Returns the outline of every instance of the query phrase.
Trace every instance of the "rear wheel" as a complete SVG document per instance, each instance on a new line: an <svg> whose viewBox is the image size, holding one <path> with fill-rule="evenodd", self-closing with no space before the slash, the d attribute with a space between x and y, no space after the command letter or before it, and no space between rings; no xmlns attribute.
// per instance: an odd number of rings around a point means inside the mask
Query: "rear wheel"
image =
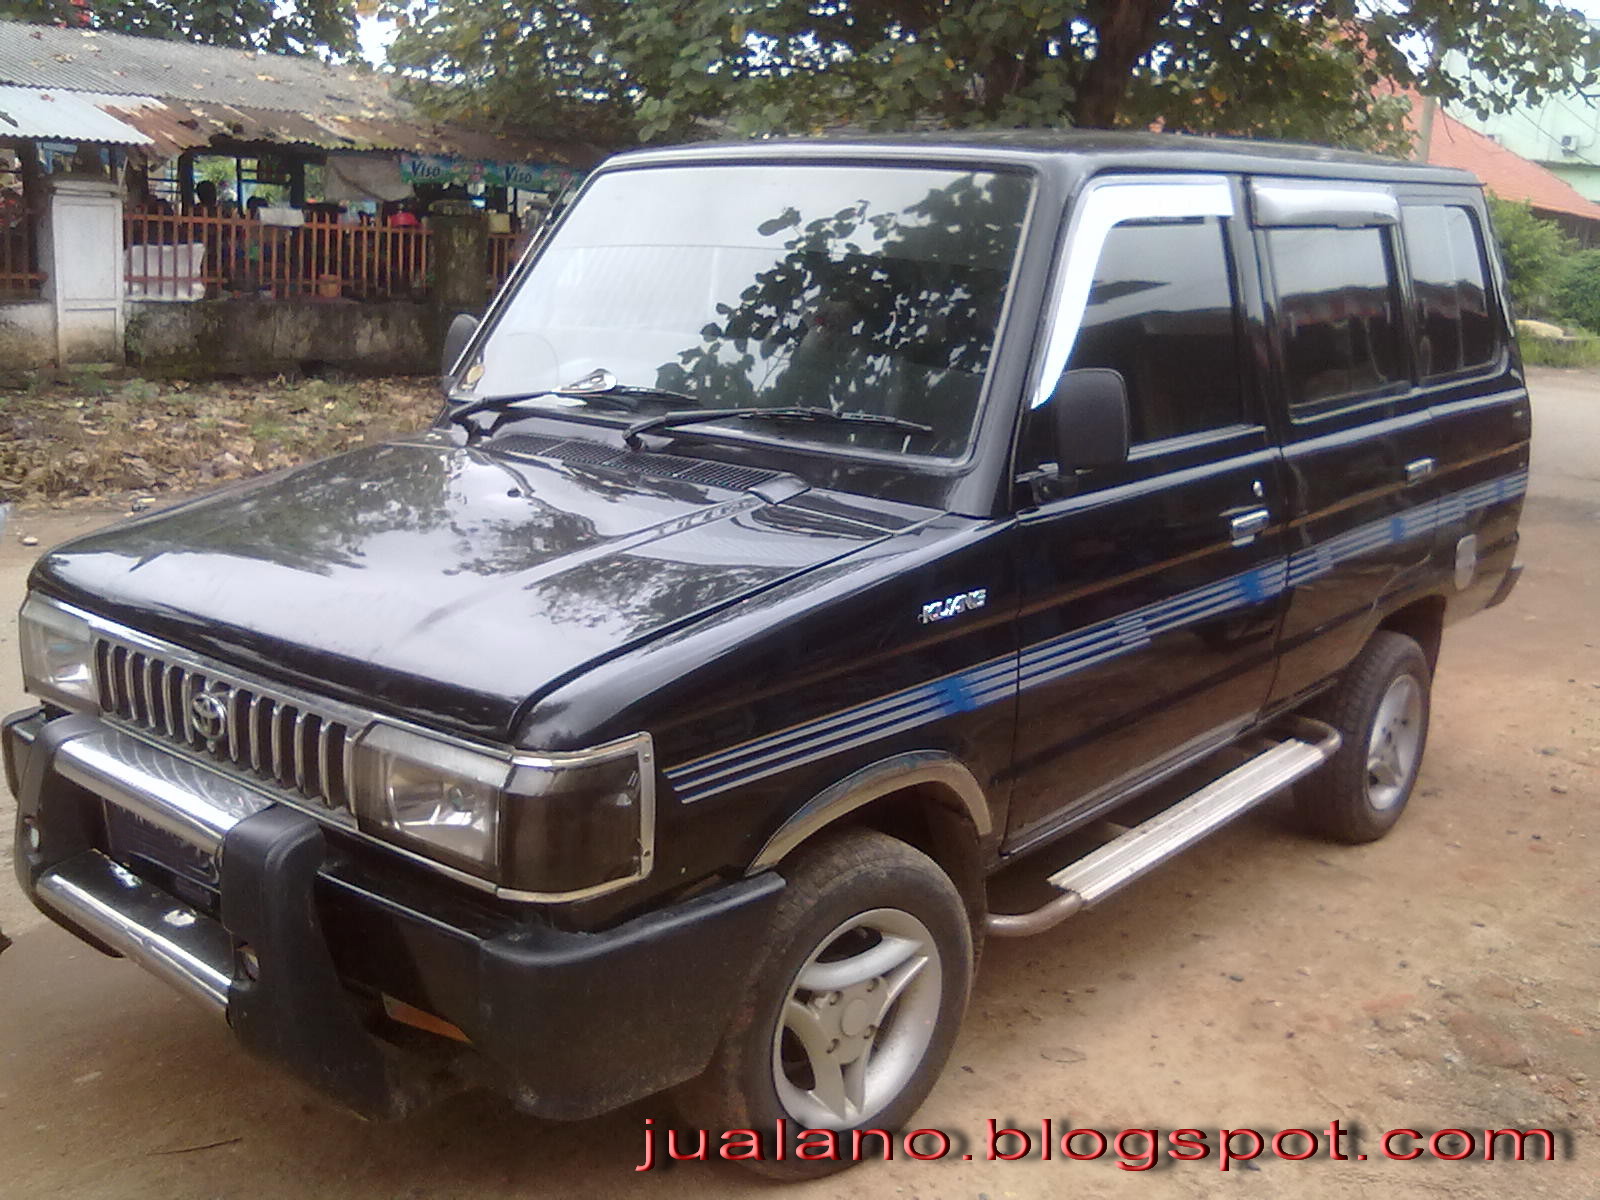
<svg viewBox="0 0 1600 1200"><path fill-rule="evenodd" d="M1316 713L1340 730L1344 742L1331 761L1297 787L1297 805L1303 822L1314 831L1335 840L1361 844L1384 836L1398 821L1409 800L1425 748L1430 708L1431 675L1423 650L1412 638L1386 629L1375 634Z"/></svg>
<svg viewBox="0 0 1600 1200"><path fill-rule="evenodd" d="M971 932L960 894L938 865L919 851L882 833L862 830L833 835L779 868L789 881L761 959L754 965L732 1026L705 1074L677 1091L678 1108L686 1120L716 1137L724 1129L752 1129L762 1136L765 1159L745 1164L770 1177L811 1178L849 1166L848 1159L807 1159L801 1154L826 1145L822 1138L795 1140L806 1130L839 1130L844 1151L850 1150L848 1131L860 1128L898 1129L925 1099L948 1057L969 993L973 956ZM776 1159L775 1131L780 1118L788 1125L783 1161Z"/></svg>

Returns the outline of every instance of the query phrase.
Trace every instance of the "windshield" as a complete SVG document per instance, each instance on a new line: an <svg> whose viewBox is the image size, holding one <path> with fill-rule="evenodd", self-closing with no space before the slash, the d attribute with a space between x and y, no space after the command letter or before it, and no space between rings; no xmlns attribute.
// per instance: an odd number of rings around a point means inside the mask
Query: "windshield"
<svg viewBox="0 0 1600 1200"><path fill-rule="evenodd" d="M931 427L929 434L858 423L726 423L724 428L789 440L952 457L962 454L970 436L1030 196L1027 177L982 171L842 165L755 164L637 169L599 176L555 233L504 309L467 376L475 399L559 389L595 371L606 371L623 388L658 388L688 395L699 408L806 407L892 416ZM643 416L683 401L634 399ZM545 403L584 405L569 395Z"/></svg>

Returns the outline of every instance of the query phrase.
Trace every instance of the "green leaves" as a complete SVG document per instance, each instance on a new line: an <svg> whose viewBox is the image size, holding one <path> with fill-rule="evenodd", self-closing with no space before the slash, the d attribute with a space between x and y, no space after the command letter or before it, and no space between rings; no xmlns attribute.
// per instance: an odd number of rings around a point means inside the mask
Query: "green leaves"
<svg viewBox="0 0 1600 1200"><path fill-rule="evenodd" d="M1555 310L1562 320L1573 322L1590 331L1600 330L1600 250L1585 250L1572 255L1563 262L1556 276L1554 292Z"/></svg>
<svg viewBox="0 0 1600 1200"><path fill-rule="evenodd" d="M857 128L1116 126L1280 137L1407 153L1407 103L1385 80L1484 111L1551 90L1589 84L1600 64L1600 40L1575 10L1534 0L1468 4L1452 0L1051 0L738 0L385 0L384 13L406 20L390 56L417 80L424 101L445 116L487 109L511 127L565 133L610 146L735 134L808 134L848 125Z"/></svg>
<svg viewBox="0 0 1600 1200"><path fill-rule="evenodd" d="M1494 234L1500 246L1510 288L1519 316L1552 316L1556 306L1555 294L1562 281L1562 267L1565 260L1574 256L1576 245L1555 222L1538 218L1529 205L1506 200L1490 195L1489 205ZM1589 313L1577 318L1587 324Z"/></svg>
<svg viewBox="0 0 1600 1200"><path fill-rule="evenodd" d="M215 46L285 53L324 53L338 59L356 51L355 7L344 0L175 0L98 0L83 9L66 0L0 0L0 17L77 26L87 13L91 28L145 36L191 41Z"/></svg>

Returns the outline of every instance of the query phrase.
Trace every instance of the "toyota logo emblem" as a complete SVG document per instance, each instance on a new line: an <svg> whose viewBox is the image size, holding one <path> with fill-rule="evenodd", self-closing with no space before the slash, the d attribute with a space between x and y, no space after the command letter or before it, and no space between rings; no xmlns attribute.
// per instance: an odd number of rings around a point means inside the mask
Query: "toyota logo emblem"
<svg viewBox="0 0 1600 1200"><path fill-rule="evenodd" d="M228 708L223 698L214 692L202 692L194 696L189 705L189 723L194 732L208 742L215 742L226 734L228 723Z"/></svg>

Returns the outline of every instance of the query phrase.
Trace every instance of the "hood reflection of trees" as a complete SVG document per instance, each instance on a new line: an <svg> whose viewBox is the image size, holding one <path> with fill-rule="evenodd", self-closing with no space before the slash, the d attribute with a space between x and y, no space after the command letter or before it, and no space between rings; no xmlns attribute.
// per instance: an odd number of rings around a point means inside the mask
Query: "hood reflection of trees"
<svg viewBox="0 0 1600 1200"><path fill-rule="evenodd" d="M867 201L812 220L792 207L762 223L756 232L765 237L792 228L783 257L745 288L736 307L718 304L719 320L702 329L701 340L658 369L657 386L697 395L705 407L802 405L882 413L931 424L934 434L910 436L908 448L921 453L956 453L967 438L996 329L1028 199L1029 185L1021 176L963 176L898 212L873 212ZM807 431L808 439L862 439L867 445L895 449L907 440L903 431L816 427Z"/></svg>
<svg viewBox="0 0 1600 1200"><path fill-rule="evenodd" d="M142 563L167 553L212 553L261 560L316 574L361 566L361 547L375 536L392 531L422 531L445 519L452 472L448 457L400 446L382 445L358 450L301 467L278 478L250 485L239 495L232 489L171 512L155 513L72 546L74 553L93 552L102 540L106 550L134 557Z"/></svg>
<svg viewBox="0 0 1600 1200"><path fill-rule="evenodd" d="M698 564L624 553L582 563L540 583L532 592L535 611L551 623L576 625L626 637L686 617L791 574L794 568L740 566L729 564Z"/></svg>
<svg viewBox="0 0 1600 1200"><path fill-rule="evenodd" d="M262 561L310 574L325 575L369 566L377 540L400 532L427 541L431 555L413 542L403 550L403 564L431 560L441 573L500 574L525 568L601 539L591 518L529 491L515 517L487 515L483 501L507 490L500 472L487 476L481 463L447 447L399 443L366 448L306 466L236 497L221 496L172 513L160 514L105 535L106 548L147 561L163 554L215 554ZM75 554L99 549L92 538L72 548Z"/></svg>

